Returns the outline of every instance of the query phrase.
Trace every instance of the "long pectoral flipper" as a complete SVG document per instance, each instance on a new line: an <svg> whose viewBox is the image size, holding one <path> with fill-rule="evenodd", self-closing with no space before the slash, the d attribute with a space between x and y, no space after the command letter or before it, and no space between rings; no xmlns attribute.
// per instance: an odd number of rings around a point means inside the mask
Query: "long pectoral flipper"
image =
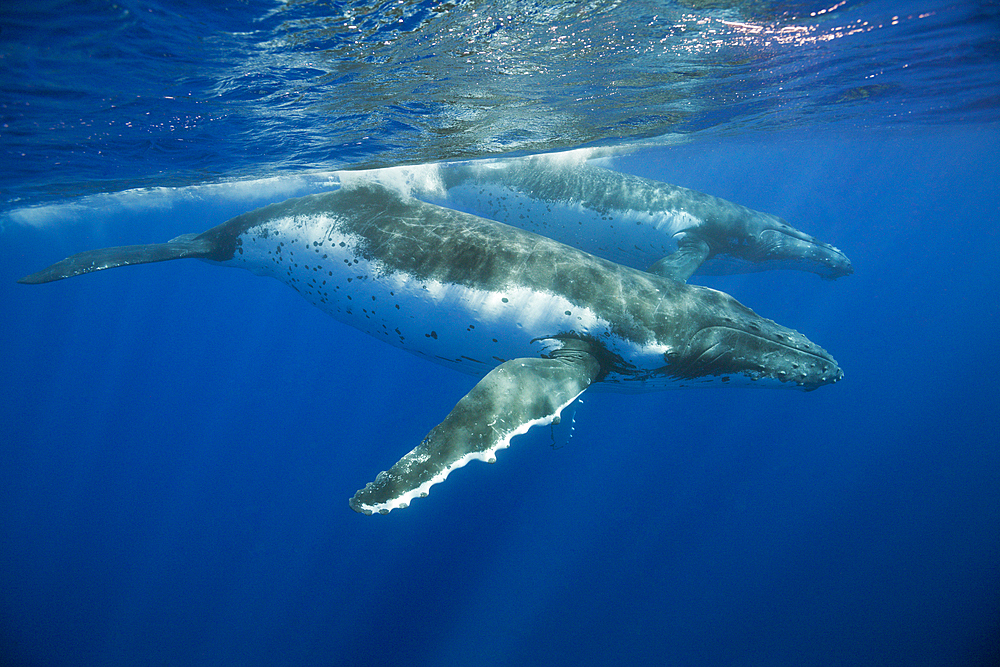
<svg viewBox="0 0 1000 667"><path fill-rule="evenodd" d="M184 258L199 258L210 257L215 251L215 246L211 241L197 238L197 234L188 234L176 238L167 243L148 244L105 248L78 253L54 264L43 270L20 279L18 283L35 284L50 282L83 274L126 265L149 263Z"/></svg>
<svg viewBox="0 0 1000 667"><path fill-rule="evenodd" d="M709 256L711 250L709 244L703 240L694 238L689 234L679 241L678 250L652 264L647 270L650 273L682 282L686 282L698 269Z"/></svg>
<svg viewBox="0 0 1000 667"><path fill-rule="evenodd" d="M356 493L349 503L353 510L371 515L374 511L385 514L393 509L407 507L413 498L426 496L431 486L444 480L450 472L474 459L494 462L496 450L508 447L512 437L527 432L532 426L550 423L597 378L601 371L600 362L592 355L580 349L563 349L548 359L536 358L515 359L501 364L484 377L423 440L418 446Z"/></svg>

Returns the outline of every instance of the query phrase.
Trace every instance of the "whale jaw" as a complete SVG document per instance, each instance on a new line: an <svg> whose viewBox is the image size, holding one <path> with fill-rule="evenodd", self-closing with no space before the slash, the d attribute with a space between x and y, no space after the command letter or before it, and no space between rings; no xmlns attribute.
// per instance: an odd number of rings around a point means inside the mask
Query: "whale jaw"
<svg viewBox="0 0 1000 667"><path fill-rule="evenodd" d="M775 330L767 332L743 330L730 326L709 326L698 331L689 342L683 359L679 360L672 372L676 377L687 378L722 376L727 379L738 375L756 382L770 380L786 386L794 386L808 392L843 379L843 373L836 361L824 350L796 332L774 324Z"/></svg>

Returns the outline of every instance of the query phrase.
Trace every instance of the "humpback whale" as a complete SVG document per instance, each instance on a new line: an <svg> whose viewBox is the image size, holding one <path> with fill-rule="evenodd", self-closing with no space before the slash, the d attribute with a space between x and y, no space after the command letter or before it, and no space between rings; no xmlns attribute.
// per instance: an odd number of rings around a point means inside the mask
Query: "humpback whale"
<svg viewBox="0 0 1000 667"><path fill-rule="evenodd" d="M514 437L537 425L555 422L563 410L591 385L635 391L706 385L772 385L811 390L840 380L843 374L832 356L799 333L761 317L726 294L629 268L522 229L408 197L375 183L362 183L330 192L293 199L248 212L201 233L183 235L165 243L107 248L76 254L18 282L43 283L115 267L184 258L196 258L277 278L338 320L395 346L482 378L420 444L362 488L349 500L352 509L366 514L385 513L408 505L455 469L475 459L491 462Z"/></svg>
<svg viewBox="0 0 1000 667"><path fill-rule="evenodd" d="M773 269L807 270L829 280L854 273L850 260L838 249L790 226L783 219L690 189L622 173L559 156L542 155L523 158L447 163L395 169L411 175L408 191L419 198L532 231L621 264L685 282L694 273L712 275L755 272Z"/></svg>

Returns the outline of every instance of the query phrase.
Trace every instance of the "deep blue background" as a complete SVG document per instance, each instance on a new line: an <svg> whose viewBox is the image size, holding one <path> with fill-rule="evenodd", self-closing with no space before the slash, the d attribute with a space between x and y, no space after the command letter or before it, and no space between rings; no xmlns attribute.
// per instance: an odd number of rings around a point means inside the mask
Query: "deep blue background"
<svg viewBox="0 0 1000 667"><path fill-rule="evenodd" d="M842 383L813 392L711 389L632 395L589 392L561 426L520 436L494 466L472 463L407 510L367 518L347 508L351 493L418 443L474 382L335 323L278 282L193 261L125 268L43 286L16 285L15 279L83 248L162 240L217 224L250 204L184 200L158 212L109 210L57 228L7 227L0 273L2 411L0 415L0 663L15 665L610 665L988 665L1000 656L1000 468L997 337L999 132L994 128L910 128L906 130L807 132L710 139L619 160L620 169L703 190L773 214L844 249L857 273L832 283L792 271L698 280L730 292L761 314L801 331L834 354L847 374Z"/></svg>

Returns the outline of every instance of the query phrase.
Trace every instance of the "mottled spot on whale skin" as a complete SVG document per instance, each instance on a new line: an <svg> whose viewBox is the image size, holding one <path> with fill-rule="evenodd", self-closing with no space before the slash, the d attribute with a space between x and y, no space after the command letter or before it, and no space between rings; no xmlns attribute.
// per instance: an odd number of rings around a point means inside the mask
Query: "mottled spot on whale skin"
<svg viewBox="0 0 1000 667"><path fill-rule="evenodd" d="M510 300L506 297L502 297L501 301L504 303L508 303L509 301Z"/></svg>

